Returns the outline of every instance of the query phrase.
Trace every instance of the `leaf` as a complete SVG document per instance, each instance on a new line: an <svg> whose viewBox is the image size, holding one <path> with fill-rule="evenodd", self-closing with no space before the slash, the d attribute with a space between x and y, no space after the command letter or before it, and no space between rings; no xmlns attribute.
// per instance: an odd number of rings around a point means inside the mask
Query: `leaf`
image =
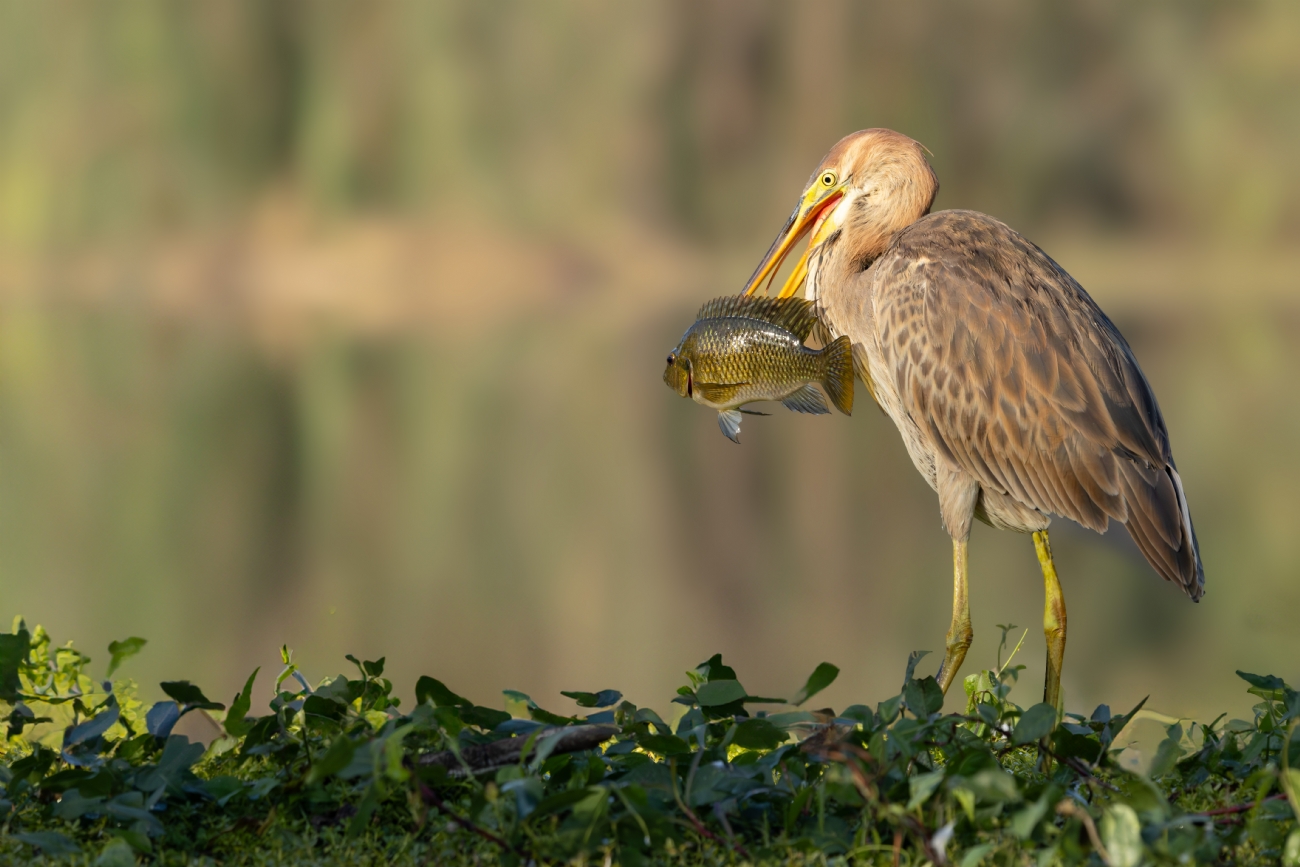
<svg viewBox="0 0 1300 867"><path fill-rule="evenodd" d="M63 745L64 749L90 741L103 735L118 719L120 715L120 709L117 703L116 697L110 697L103 710L90 720L85 721L74 727L70 727L65 731Z"/></svg>
<svg viewBox="0 0 1300 867"><path fill-rule="evenodd" d="M915 670L919 662L922 658L931 652L927 650L919 650L910 652L905 672L904 686L913 679Z"/></svg>
<svg viewBox="0 0 1300 867"><path fill-rule="evenodd" d="M906 809L911 810L925 803L944 780L946 770L940 769L926 773L914 775L908 780L910 797Z"/></svg>
<svg viewBox="0 0 1300 867"><path fill-rule="evenodd" d="M1047 813L1049 805L1048 793L1044 793L1039 799L1016 812L1011 819L1010 827L1013 834L1022 840L1027 840L1032 836L1037 825Z"/></svg>
<svg viewBox="0 0 1300 867"><path fill-rule="evenodd" d="M928 677L918 680L909 680L904 690L904 699L908 708L919 718L925 718L941 710L944 698L942 690L933 677Z"/></svg>
<svg viewBox="0 0 1300 867"><path fill-rule="evenodd" d="M991 843L983 843L972 847L966 851L957 867L977 867L983 860L996 846Z"/></svg>
<svg viewBox="0 0 1300 867"><path fill-rule="evenodd" d="M708 681L727 680L736 680L736 675L735 670L723 664L721 654L716 654L698 666L696 671L703 670L706 674Z"/></svg>
<svg viewBox="0 0 1300 867"><path fill-rule="evenodd" d="M741 700L747 695L744 689L738 680L730 679L716 680L712 679L696 690L696 699L702 707L714 707Z"/></svg>
<svg viewBox="0 0 1300 867"><path fill-rule="evenodd" d="M829 662L822 662L815 669L791 703L798 706L833 683L839 673L839 668Z"/></svg>
<svg viewBox="0 0 1300 867"><path fill-rule="evenodd" d="M1143 857L1143 848L1140 823L1137 815L1133 808L1126 804L1116 804L1105 811L1100 824L1100 830L1103 843L1110 857L1111 867L1138 867Z"/></svg>
<svg viewBox="0 0 1300 867"><path fill-rule="evenodd" d="M59 832L48 831L12 834L13 838L32 846L39 848L43 854L54 856L72 855L81 852L80 847L69 837Z"/></svg>
<svg viewBox="0 0 1300 867"><path fill-rule="evenodd" d="M438 707L448 707L469 708L473 707L473 703L451 691L440 681L434 678L422 675L418 680L416 686L416 696L418 705L430 700Z"/></svg>
<svg viewBox="0 0 1300 867"><path fill-rule="evenodd" d="M18 701L18 691L20 687L19 668L27 660L30 650L30 635L25 627L20 627L15 634L0 634L0 700L12 703Z"/></svg>
<svg viewBox="0 0 1300 867"><path fill-rule="evenodd" d="M1011 739L1013 744L1019 746L1036 741L1050 734L1056 726L1056 710L1052 705L1045 703L1039 703L1024 711L1014 728Z"/></svg>
<svg viewBox="0 0 1300 867"><path fill-rule="evenodd" d="M505 722L511 719L511 715L506 712L478 706L471 706L459 709L459 717L466 724L476 726L482 729L490 731Z"/></svg>
<svg viewBox="0 0 1300 867"><path fill-rule="evenodd" d="M1053 749L1060 756L1064 758L1078 758L1089 763L1094 763L1099 759L1101 752L1101 745L1096 736L1082 735L1068 731L1063 727L1058 727L1053 736Z"/></svg>
<svg viewBox="0 0 1300 867"><path fill-rule="evenodd" d="M1237 670L1236 674L1255 688L1271 692L1282 689L1286 686L1285 682L1280 678L1273 675L1268 675L1262 676Z"/></svg>
<svg viewBox="0 0 1300 867"><path fill-rule="evenodd" d="M120 641L109 642L108 649L111 657L106 675L110 679L114 673L125 660L139 653L147 643L146 639L132 636Z"/></svg>
<svg viewBox="0 0 1300 867"><path fill-rule="evenodd" d="M187 705L186 709L225 710L225 705L208 700L199 687L186 680L178 681L162 682L160 686L166 694L180 704Z"/></svg>
<svg viewBox="0 0 1300 867"><path fill-rule="evenodd" d="M666 734L657 734L655 735L641 735L636 738L637 744L646 750L668 757L679 755L685 755L690 753L690 748L686 741L676 735Z"/></svg>
<svg viewBox="0 0 1300 867"><path fill-rule="evenodd" d="M1156 754L1148 771L1148 775L1153 778L1163 776L1173 770L1177 762L1185 752L1181 746L1178 738L1168 737L1159 744Z"/></svg>
<svg viewBox="0 0 1300 867"><path fill-rule="evenodd" d="M606 689L597 693L561 691L562 695L572 699L581 707L588 708L602 708L615 705L622 700L622 692L610 689Z"/></svg>
<svg viewBox="0 0 1300 867"><path fill-rule="evenodd" d="M1282 856L1282 863L1283 867L1300 867L1300 828L1296 828L1291 831L1286 839L1283 849Z"/></svg>
<svg viewBox="0 0 1300 867"><path fill-rule="evenodd" d="M312 765L306 779L306 785L316 785L347 767L351 761L356 749L355 743L346 735L342 734L335 738L326 751Z"/></svg>
<svg viewBox="0 0 1300 867"><path fill-rule="evenodd" d="M244 782L236 777L228 775L221 775L210 779L203 781L203 787L207 794L215 800L218 805L223 806L244 789Z"/></svg>
<svg viewBox="0 0 1300 867"><path fill-rule="evenodd" d="M539 801L528 817L529 820L535 820L567 808L588 797L588 791L584 788L574 790L562 791L548 796Z"/></svg>
<svg viewBox="0 0 1300 867"><path fill-rule="evenodd" d="M258 666L247 680L242 691L234 697L223 724L225 731L233 737L242 737L251 729L253 724L246 716L251 706L251 693L254 682L260 670Z"/></svg>
<svg viewBox="0 0 1300 867"><path fill-rule="evenodd" d="M154 704L146 714L146 728L149 733L160 739L164 739L169 736L174 725L180 717L180 709L175 701L165 701Z"/></svg>
<svg viewBox="0 0 1300 867"><path fill-rule="evenodd" d="M752 718L739 723L732 741L735 745L752 750L772 750L779 746L787 739L787 734L765 718Z"/></svg>
<svg viewBox="0 0 1300 867"><path fill-rule="evenodd" d="M346 705L336 699L324 697L319 695L311 695L304 700L302 711L306 715L332 720L340 719L346 711Z"/></svg>
<svg viewBox="0 0 1300 867"><path fill-rule="evenodd" d="M178 789L184 772L198 762L205 750L203 743L191 743L185 736L174 735L167 738L165 745L156 765L143 771L137 778L135 785L140 791L151 792L163 787L172 790Z"/></svg>

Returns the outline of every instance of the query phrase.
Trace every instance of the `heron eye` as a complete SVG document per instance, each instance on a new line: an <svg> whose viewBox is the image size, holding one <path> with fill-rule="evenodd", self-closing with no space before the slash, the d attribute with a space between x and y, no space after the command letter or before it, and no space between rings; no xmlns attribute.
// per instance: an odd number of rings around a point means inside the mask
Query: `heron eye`
<svg viewBox="0 0 1300 867"><path fill-rule="evenodd" d="M831 171L824 172L820 179L821 183L827 187L831 187L836 183L837 177L835 173Z"/></svg>

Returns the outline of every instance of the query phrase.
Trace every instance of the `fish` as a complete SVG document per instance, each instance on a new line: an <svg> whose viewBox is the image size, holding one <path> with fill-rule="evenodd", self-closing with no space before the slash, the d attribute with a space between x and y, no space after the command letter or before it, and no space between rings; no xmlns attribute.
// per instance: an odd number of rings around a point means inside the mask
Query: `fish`
<svg viewBox="0 0 1300 867"><path fill-rule="evenodd" d="M844 335L818 350L804 346L817 321L812 302L798 298L773 298L741 295L720 297L703 304L694 323L667 357L664 382L680 395L717 410L720 430L738 444L742 414L768 415L740 408L753 401L778 401L792 411L815 414L829 414L829 408L814 383L819 384L841 414L852 415L854 370L850 340Z"/></svg>

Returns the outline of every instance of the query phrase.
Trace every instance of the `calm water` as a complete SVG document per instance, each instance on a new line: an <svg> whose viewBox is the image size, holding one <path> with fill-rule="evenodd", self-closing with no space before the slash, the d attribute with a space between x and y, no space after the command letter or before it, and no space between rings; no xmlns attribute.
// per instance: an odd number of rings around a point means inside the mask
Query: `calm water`
<svg viewBox="0 0 1300 867"><path fill-rule="evenodd" d="M21 614L106 660L107 641L139 634L151 643L125 670L152 693L159 679L189 677L223 698L257 665L276 670L278 645L287 641L313 679L343 670L345 653L389 657L388 671L405 695L424 672L493 705L501 688L524 689L545 705L569 709L558 689L623 688L635 702L665 707L684 670L720 650L753 692L789 694L822 659L844 669L825 702L879 701L896 690L909 649L941 650L949 615L950 549L932 493L912 468L890 423L863 395L853 419L786 414L748 420L739 448L718 433L713 413L673 396L660 382L662 358L727 265L702 265L664 298L615 273L588 275L583 293L500 307L488 317L364 335L311 327L291 349L276 348L241 323L165 314L131 301L30 304L10 298L0 311L0 616ZM1297 564L1300 302L1283 294L1182 304L1151 295L1103 259L1080 262L1133 345L1166 412L1206 560L1207 598L1196 606L1149 571L1122 529L1102 537L1057 522L1052 535L1071 615L1065 679L1069 707L1087 711L1100 700L1126 706L1149 694L1156 710L1205 717L1248 707L1235 668L1300 678ZM1042 676L1041 583L1029 539L977 526L971 548L975 640L965 673L992 664L1001 622L1026 626L1022 704L1037 700Z"/></svg>

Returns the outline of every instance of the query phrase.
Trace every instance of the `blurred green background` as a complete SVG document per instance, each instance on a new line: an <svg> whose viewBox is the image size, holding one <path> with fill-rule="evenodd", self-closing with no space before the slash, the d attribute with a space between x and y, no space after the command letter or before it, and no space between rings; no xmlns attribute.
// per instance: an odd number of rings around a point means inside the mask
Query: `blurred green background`
<svg viewBox="0 0 1300 867"><path fill-rule="evenodd" d="M739 290L823 153L847 131L890 126L926 143L943 186L935 206L981 209L1016 226L1078 277L1128 336L1163 405L1203 549L1208 596L1197 606L1154 576L1121 529L1102 537L1057 522L1052 533L1071 614L1064 687L1071 710L1105 701L1206 718L1247 707L1234 668L1300 678L1300 503L1300 50L1300 3L1271 2L928 3L522 0L414 2L0 2L0 617L20 613L94 653L132 633L151 643L124 671L147 685L187 676L224 699L286 641L313 678L343 670L343 653L384 656L401 691L426 672L485 703L509 686L562 710L558 689L623 688L636 702L664 707L683 670L720 650L754 693L789 693L823 659L844 668L826 703L879 700L896 692L909 649L941 650L949 615L950 549L933 494L913 469L890 422L864 399L852 418L775 416L747 421L743 447L723 439L712 413L675 396L660 383L663 359L703 299ZM993 663L1000 622L1028 627L1022 704L1036 700L1042 678L1041 583L1029 539L978 526L971 545L975 641L966 673Z"/></svg>

